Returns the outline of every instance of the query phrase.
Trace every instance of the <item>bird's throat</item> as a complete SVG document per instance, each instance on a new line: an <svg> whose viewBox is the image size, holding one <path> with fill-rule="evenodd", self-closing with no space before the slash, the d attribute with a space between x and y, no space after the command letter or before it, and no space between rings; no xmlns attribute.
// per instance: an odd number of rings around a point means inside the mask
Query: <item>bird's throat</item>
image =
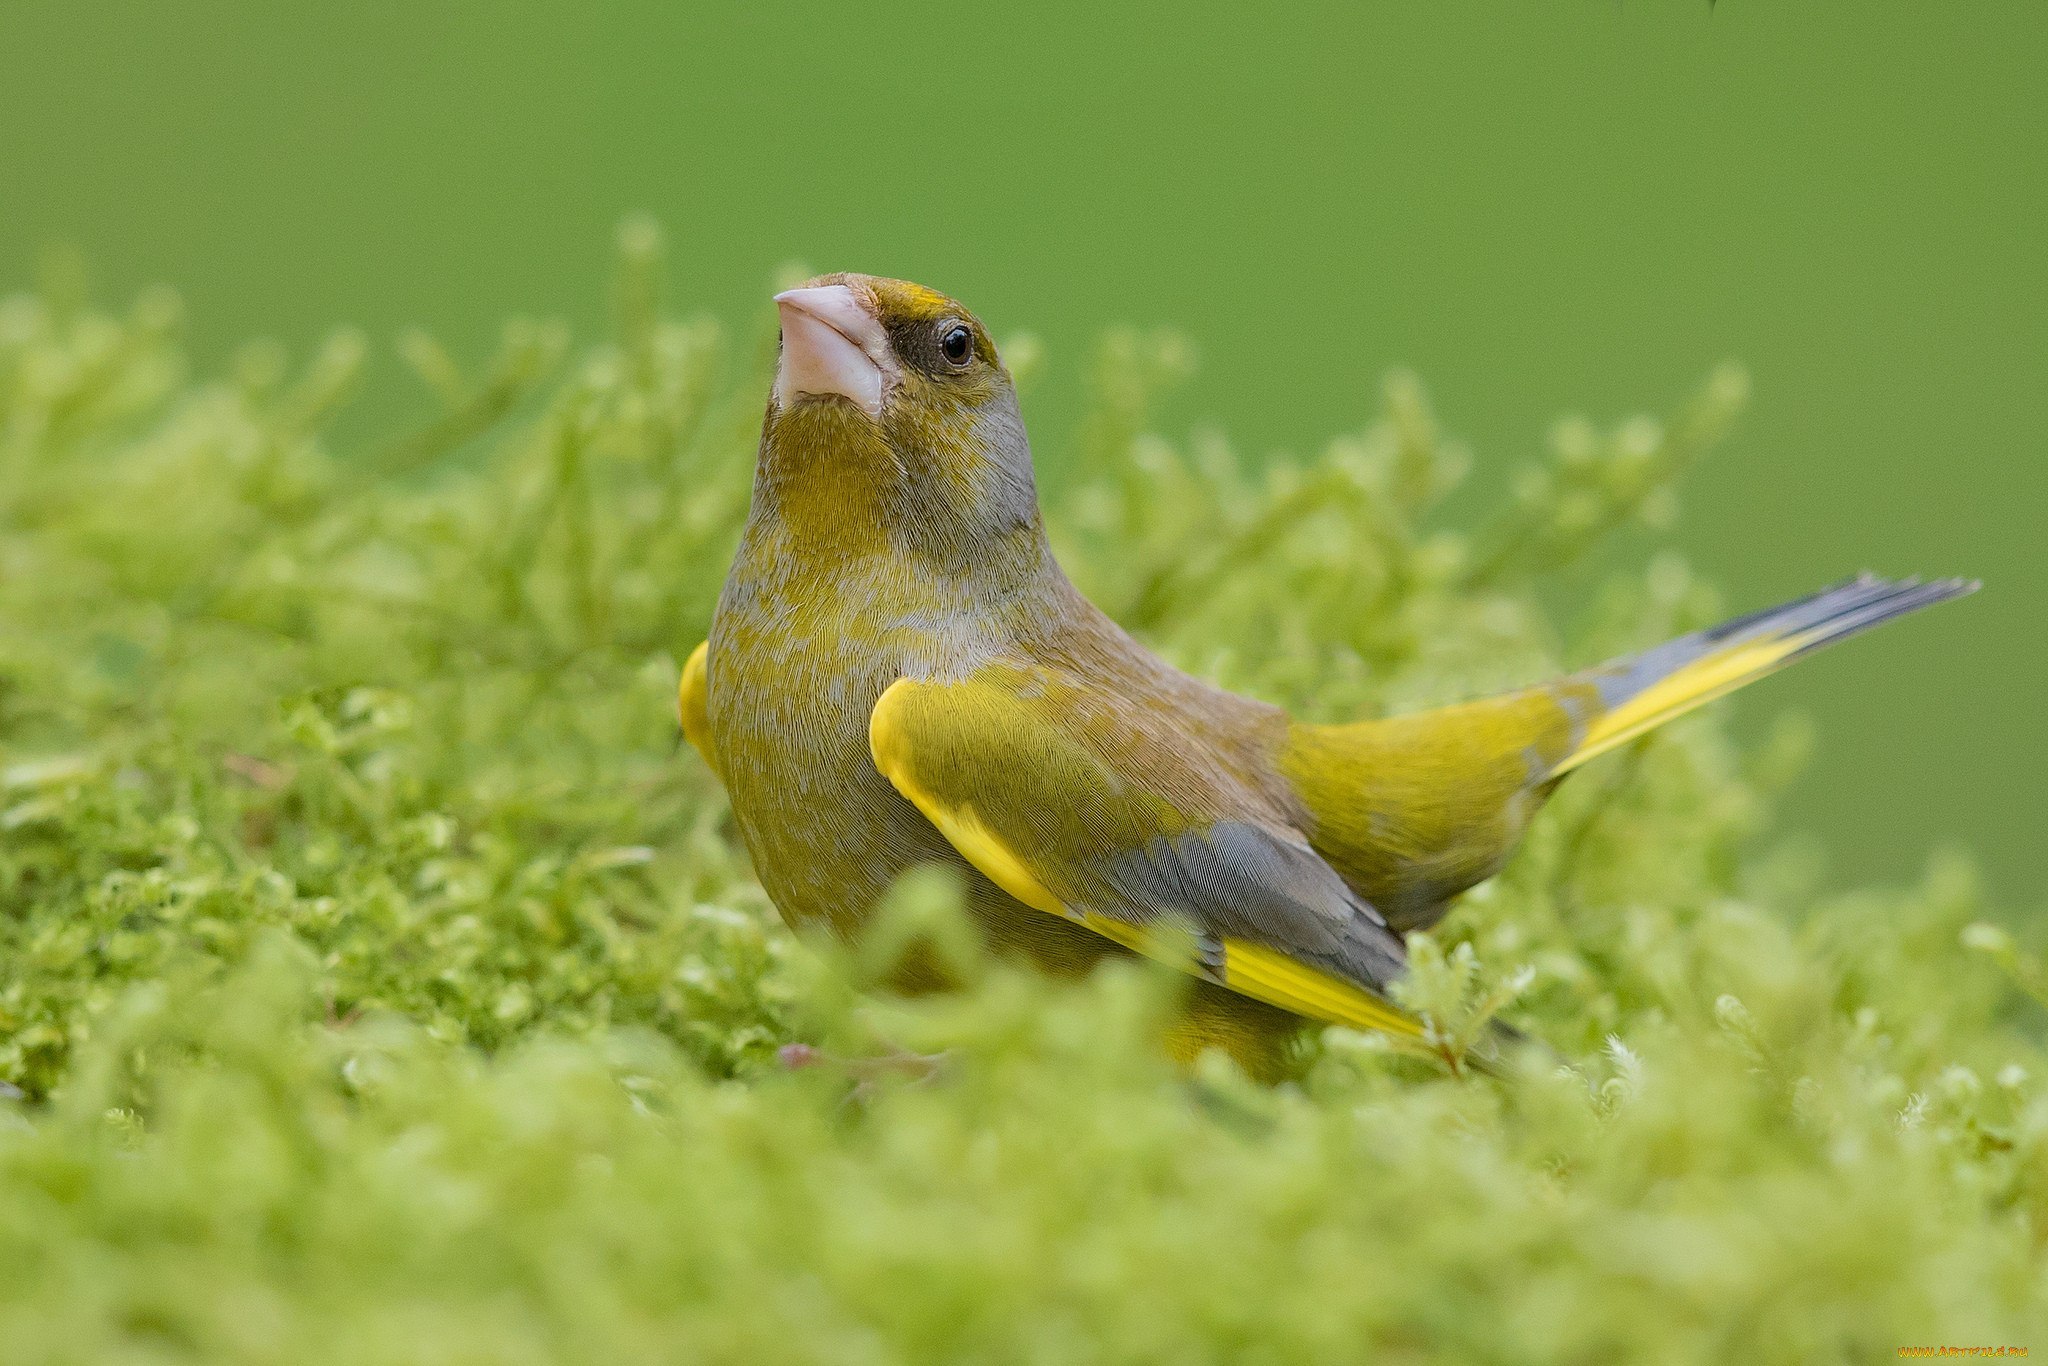
<svg viewBox="0 0 2048 1366"><path fill-rule="evenodd" d="M764 431L754 489L753 518L773 517L800 543L824 554L840 553L876 544L892 505L902 501L905 472L879 425L850 401L842 398L807 398L773 412Z"/></svg>

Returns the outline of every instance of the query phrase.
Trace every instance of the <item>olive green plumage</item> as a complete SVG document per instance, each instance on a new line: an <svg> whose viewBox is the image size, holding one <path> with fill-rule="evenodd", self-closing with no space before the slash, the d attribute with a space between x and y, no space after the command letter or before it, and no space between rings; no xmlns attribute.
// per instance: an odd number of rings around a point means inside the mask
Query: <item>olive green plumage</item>
<svg viewBox="0 0 2048 1366"><path fill-rule="evenodd" d="M723 781L761 882L792 925L851 938L897 875L921 861L954 864L967 878L969 908L994 946L1060 972L1082 971L1106 955L1141 951L1176 963L1194 978L1175 1052L1222 1046L1255 1074L1271 1075L1305 1019L1414 1032L1419 1025L1383 995L1403 966L1402 934L1435 923L1456 895L1498 869L1543 798L1577 764L1817 647L1974 585L1860 580L1545 686L1428 713L1345 726L1311 726L1177 672L1140 646L1075 591L1047 549L1016 397L984 328L958 303L916 285L861 276L831 276L784 297L784 364L766 414L750 517L706 641L683 672L684 730ZM937 984L913 963L907 985Z"/></svg>

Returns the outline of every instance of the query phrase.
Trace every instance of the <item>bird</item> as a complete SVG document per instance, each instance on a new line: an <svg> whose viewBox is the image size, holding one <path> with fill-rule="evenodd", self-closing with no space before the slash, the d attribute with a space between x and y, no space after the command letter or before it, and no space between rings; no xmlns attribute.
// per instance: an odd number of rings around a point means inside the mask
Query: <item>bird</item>
<svg viewBox="0 0 2048 1366"><path fill-rule="evenodd" d="M1857 578L1597 667L1503 694L1393 717L1315 725L1177 670L1135 640L1073 587L1049 548L1016 391L985 325L954 298L908 281L840 272L776 294L781 340L743 532L704 641L687 656L677 691L683 733L720 781L760 884L793 929L854 943L895 881L920 864L951 866L962 880L964 906L992 950L1065 977L1132 954L1168 961L1188 983L1163 1045L1184 1064L1215 1048L1258 1079L1284 1076L1304 1032L1328 1024L1427 1039L1430 1025L1395 999L1409 935L1436 925L1460 894L1498 872L1542 803L1566 775L1648 731L1832 643L1977 587L1972 581ZM897 971L905 991L947 986L945 968L911 954Z"/></svg>

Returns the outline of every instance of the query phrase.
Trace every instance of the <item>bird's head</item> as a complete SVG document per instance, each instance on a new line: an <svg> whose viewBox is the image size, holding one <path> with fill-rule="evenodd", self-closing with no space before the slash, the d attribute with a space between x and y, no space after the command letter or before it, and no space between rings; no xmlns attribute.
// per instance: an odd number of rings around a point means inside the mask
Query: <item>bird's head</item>
<svg viewBox="0 0 2048 1366"><path fill-rule="evenodd" d="M985 328L967 308L937 291L905 281L845 273L822 276L777 296L782 346L763 433L762 473L783 503L825 501L847 530L891 531L944 541L1039 528L1030 454L1011 381Z"/></svg>

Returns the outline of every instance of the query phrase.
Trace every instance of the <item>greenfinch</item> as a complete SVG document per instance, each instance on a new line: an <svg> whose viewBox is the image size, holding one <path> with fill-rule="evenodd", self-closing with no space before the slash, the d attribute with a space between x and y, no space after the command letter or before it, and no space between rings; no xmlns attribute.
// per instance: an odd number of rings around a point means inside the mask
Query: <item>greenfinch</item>
<svg viewBox="0 0 2048 1366"><path fill-rule="evenodd" d="M1389 719L1316 726L1176 671L1135 641L1074 589L1047 547L1026 433L1010 379L983 324L956 300L909 282L837 273L775 296L783 332L745 528L706 641L688 657L678 694L684 733L721 780L760 881L791 926L853 940L898 876L927 862L959 869L969 912L992 947L1065 975L1131 952L1169 960L1192 980L1168 1046L1182 1059L1219 1047L1255 1076L1278 1075L1294 1035L1317 1021L1420 1036L1425 1026L1387 994L1404 968L1404 935L1436 924L1459 893L1497 872L1545 797L1577 766L1816 649L1976 585L1860 578L1581 673L1501 696ZM938 985L936 968L911 964L905 986Z"/></svg>

